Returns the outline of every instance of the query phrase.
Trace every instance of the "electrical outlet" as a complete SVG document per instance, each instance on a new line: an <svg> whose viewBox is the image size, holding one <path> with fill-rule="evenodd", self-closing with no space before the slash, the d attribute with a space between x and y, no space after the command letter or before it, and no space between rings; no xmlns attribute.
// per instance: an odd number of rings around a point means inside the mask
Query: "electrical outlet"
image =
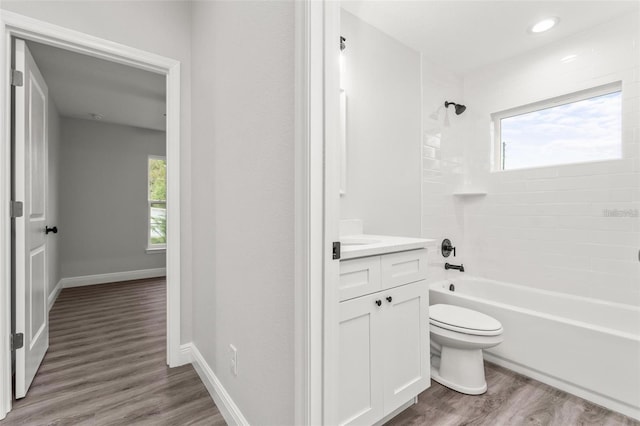
<svg viewBox="0 0 640 426"><path fill-rule="evenodd" d="M236 376L238 375L238 367L237 350L235 346L231 344L230 343L229 347L230 369L233 375Z"/></svg>

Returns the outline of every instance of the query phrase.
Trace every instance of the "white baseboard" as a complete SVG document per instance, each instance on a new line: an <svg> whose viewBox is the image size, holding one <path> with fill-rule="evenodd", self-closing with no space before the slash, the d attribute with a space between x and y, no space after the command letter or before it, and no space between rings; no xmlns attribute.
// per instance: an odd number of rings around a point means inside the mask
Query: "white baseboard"
<svg viewBox="0 0 640 426"><path fill-rule="evenodd" d="M80 276L61 279L62 287L67 288L117 282L150 278L161 277L166 275L166 268L157 268L151 269L129 271L103 274Z"/></svg>
<svg viewBox="0 0 640 426"><path fill-rule="evenodd" d="M178 367L184 365L193 363L193 359L192 350L193 345L194 344L190 343L180 345L179 357L176 364L171 367Z"/></svg>
<svg viewBox="0 0 640 426"><path fill-rule="evenodd" d="M51 293L49 294L48 301L48 311L50 311L59 295L63 288L63 283L62 279L58 281L58 282Z"/></svg>
<svg viewBox="0 0 640 426"><path fill-rule="evenodd" d="M574 395L635 419L640 421L640 409L584 388L577 386L541 372L494 355L484 352L484 359L490 362L529 377L553 387Z"/></svg>
<svg viewBox="0 0 640 426"><path fill-rule="evenodd" d="M190 342L190 351L193 361L193 365L200 378L206 387L211 396L228 425L248 426L249 423L216 376L195 345Z"/></svg>

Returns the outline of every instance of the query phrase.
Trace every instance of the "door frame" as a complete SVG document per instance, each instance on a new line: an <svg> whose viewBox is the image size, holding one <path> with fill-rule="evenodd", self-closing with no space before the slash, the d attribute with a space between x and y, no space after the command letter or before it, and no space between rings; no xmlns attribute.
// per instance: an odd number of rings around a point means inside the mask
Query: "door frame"
<svg viewBox="0 0 640 426"><path fill-rule="evenodd" d="M295 203L295 424L315 425L334 424L337 417L335 386L337 382L338 367L335 355L338 342L338 306L337 287L340 262L332 259L332 243L339 239L339 163L338 159L339 117L339 31L340 3L334 0L300 0L295 3Z"/></svg>
<svg viewBox="0 0 640 426"><path fill-rule="evenodd" d="M180 145L180 61L151 53L46 22L0 9L0 99L4 100L0 117L0 129L4 129L0 137L0 225L0 304L0 420L11 410L12 395L10 338L11 320L11 232L9 207L11 199L11 105L10 92L11 38L16 37L49 45L82 54L130 66L166 76L167 129L166 135L167 179L167 217L171 224L167 230L166 270L167 280L167 363L171 368L187 362L180 349L180 269L181 265L180 252Z"/></svg>
<svg viewBox="0 0 640 426"><path fill-rule="evenodd" d="M322 356L323 338L323 303L324 251L323 219L324 213L324 168L323 164L324 150L323 98L324 94L323 69L323 1L303 0L295 2L295 142L294 146L295 164L295 243L295 279L294 370L295 425L321 425L323 416L323 360Z"/></svg>

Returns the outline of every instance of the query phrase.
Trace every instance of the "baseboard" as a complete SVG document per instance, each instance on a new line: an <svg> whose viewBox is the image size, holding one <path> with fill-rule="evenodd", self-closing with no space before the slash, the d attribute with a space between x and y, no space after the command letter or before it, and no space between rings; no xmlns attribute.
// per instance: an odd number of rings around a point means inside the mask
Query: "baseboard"
<svg viewBox="0 0 640 426"><path fill-rule="evenodd" d="M506 359L490 354L485 351L484 356L485 360L539 381L553 387L584 399L640 421L640 409L626 404L603 395L575 385L520 364L515 363Z"/></svg>
<svg viewBox="0 0 640 426"><path fill-rule="evenodd" d="M178 367L184 365L193 363L193 359L192 350L193 345L194 344L190 343L180 345L179 356L177 362L173 367Z"/></svg>
<svg viewBox="0 0 640 426"><path fill-rule="evenodd" d="M242 426L249 425L249 423L216 376L195 345L191 342L190 350L193 361L193 365L200 378L206 387L228 425L237 425Z"/></svg>
<svg viewBox="0 0 640 426"><path fill-rule="evenodd" d="M63 288L63 283L62 279L58 281L58 282L51 293L49 294L48 299L48 311L50 311L58 297Z"/></svg>
<svg viewBox="0 0 640 426"><path fill-rule="evenodd" d="M62 287L67 288L92 285L108 283L125 281L141 279L161 277L166 275L166 268L157 268L151 269L129 271L103 274L80 276L61 279Z"/></svg>

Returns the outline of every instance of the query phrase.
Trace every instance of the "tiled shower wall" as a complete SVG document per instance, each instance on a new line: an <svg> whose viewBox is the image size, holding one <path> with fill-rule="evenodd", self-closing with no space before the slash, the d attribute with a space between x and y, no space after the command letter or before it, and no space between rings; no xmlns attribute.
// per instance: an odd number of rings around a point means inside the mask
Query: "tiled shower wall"
<svg viewBox="0 0 640 426"><path fill-rule="evenodd" d="M450 72L430 62L428 58L422 57L423 114L422 151L422 237L437 239L438 247L429 250L429 280L436 281L458 272L445 272L444 267L445 260L440 253L439 245L444 238L448 238L458 247L456 258L446 259L452 263L457 263L464 259L465 252L461 246L464 238L464 225L463 204L451 194L460 186L464 176L463 116L455 116L451 108L448 112L444 107L444 101L462 102L462 79Z"/></svg>
<svg viewBox="0 0 640 426"><path fill-rule="evenodd" d="M454 144L462 144L464 173L462 179L486 190L488 195L461 199L461 207L456 210L454 197L443 195L445 209L454 206L453 213L464 216L463 223L449 223L452 235L463 230L464 243L458 242L466 261L465 267L470 274L526 286L632 305L640 305L640 216L640 78L638 18L626 16L545 47L485 68L464 77L464 99L468 108L457 128L465 135L450 140ZM496 112L615 81L622 81L623 103L623 159L619 160L511 171L492 171L491 159L490 114ZM575 60L565 63L560 60L571 54L578 55ZM424 197L425 211L430 211L429 201L433 194ZM607 210L621 211L622 217L608 216ZM425 191L432 187L425 182Z"/></svg>

